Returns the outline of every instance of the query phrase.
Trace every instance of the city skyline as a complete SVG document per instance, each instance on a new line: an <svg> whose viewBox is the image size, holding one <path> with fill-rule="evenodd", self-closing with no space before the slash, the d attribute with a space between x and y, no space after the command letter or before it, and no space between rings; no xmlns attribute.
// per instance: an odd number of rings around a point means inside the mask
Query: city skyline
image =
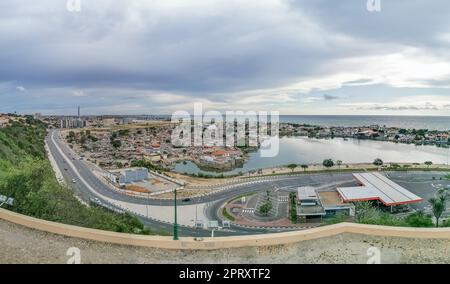
<svg viewBox="0 0 450 284"><path fill-rule="evenodd" d="M442 116L450 114L450 39L450 9L445 1L435 1L432 6L425 1L382 1L382 11L368 12L365 0L354 0L346 2L269 0L249 1L169 1L83 1L79 12L68 11L65 1L43 0L38 4L23 0L16 1L6 0L0 4L0 38L3 44L0 48L0 97L2 101L0 112L36 113L61 115L74 112L79 104L85 114L125 115L151 114L168 115L177 110L191 111L194 102L204 103L205 110L274 110L283 115L421 115Z"/></svg>

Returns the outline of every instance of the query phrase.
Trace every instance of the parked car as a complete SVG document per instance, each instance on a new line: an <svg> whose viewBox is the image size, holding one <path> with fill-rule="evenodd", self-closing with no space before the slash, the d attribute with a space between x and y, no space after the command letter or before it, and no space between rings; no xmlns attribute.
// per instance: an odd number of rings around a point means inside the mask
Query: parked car
<svg viewBox="0 0 450 284"><path fill-rule="evenodd" d="M189 198L185 198L181 200L183 201L181 202L188 202L192 200Z"/></svg>

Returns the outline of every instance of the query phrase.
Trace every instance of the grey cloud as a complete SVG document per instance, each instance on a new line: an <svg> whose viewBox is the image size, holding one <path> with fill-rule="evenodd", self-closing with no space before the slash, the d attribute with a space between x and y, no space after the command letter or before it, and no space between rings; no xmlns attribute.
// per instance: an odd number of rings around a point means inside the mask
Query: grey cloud
<svg viewBox="0 0 450 284"><path fill-rule="evenodd" d="M411 110L415 111L424 110L434 110L449 109L450 105L443 105L439 106L432 104L424 104L426 105L418 106L407 105L399 106L380 105L366 106L360 106L356 107L356 109L361 110L374 110L393 111L404 111Z"/></svg>
<svg viewBox="0 0 450 284"><path fill-rule="evenodd" d="M356 86L365 84L372 83L372 79L359 79L361 80L348 81L343 83L344 86Z"/></svg>
<svg viewBox="0 0 450 284"><path fill-rule="evenodd" d="M340 70L329 62L338 59L386 52L389 48L406 45L426 47L430 54L443 47L433 40L436 33L445 32L450 25L448 1L435 1L432 6L426 1L383 1L383 12L373 15L365 11L365 0L334 1L314 0L244 1L236 2L199 0L187 5L165 8L160 5L163 1L115 0L83 1L81 13L70 13L65 10L65 0L1 0L0 5L0 84L12 81L0 89L2 104L19 108L72 106L80 103L80 97L74 96L73 91L82 91L87 95L82 97L83 103L94 108L103 109L128 102L147 104L152 95L168 92L178 94L188 99L205 99L217 102L226 102L240 92L274 88L299 82L303 78L333 74ZM27 87L27 102L20 102L10 94L19 83ZM362 79L344 83L348 87L371 83L370 79ZM431 85L444 86L448 81L429 81ZM325 94L323 100L334 100L340 97ZM154 109L164 108L164 104L154 103Z"/></svg>
<svg viewBox="0 0 450 284"><path fill-rule="evenodd" d="M371 13L366 10L366 0L353 0L339 1L317 0L313 1L305 0L288 0L292 5L300 10L305 11L329 29L352 36L369 40L375 42L395 42L408 45L419 46L431 46L435 47L439 44L436 40L436 34L450 32L450 7L447 0L437 0L433 1L421 0L405 0L387 1L381 0L381 12L377 13ZM448 46L443 45L442 48L448 48Z"/></svg>
<svg viewBox="0 0 450 284"><path fill-rule="evenodd" d="M324 100L328 101L332 100L336 100L340 98L337 96L330 95L326 94L324 94L323 97Z"/></svg>

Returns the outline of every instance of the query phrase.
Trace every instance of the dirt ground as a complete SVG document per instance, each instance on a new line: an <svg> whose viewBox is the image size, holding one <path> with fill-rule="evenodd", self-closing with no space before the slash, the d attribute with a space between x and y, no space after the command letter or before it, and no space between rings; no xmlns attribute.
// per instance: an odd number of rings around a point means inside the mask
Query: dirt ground
<svg viewBox="0 0 450 284"><path fill-rule="evenodd" d="M205 251L176 251L116 245L65 237L36 231L0 220L0 242L3 246L0 250L0 263L66 263L70 257L66 255L68 249L72 247L80 248L81 255L81 263L135 263L139 264L148 263L237 263L366 263L369 258L368 249L373 246L379 248L381 263L450 263L450 240L430 240L395 238L376 237L351 234L344 234L336 236L286 245Z"/></svg>

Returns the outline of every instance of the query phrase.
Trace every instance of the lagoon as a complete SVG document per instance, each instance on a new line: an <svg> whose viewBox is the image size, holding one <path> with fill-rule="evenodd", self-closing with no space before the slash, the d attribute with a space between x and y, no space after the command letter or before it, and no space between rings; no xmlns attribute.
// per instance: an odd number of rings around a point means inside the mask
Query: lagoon
<svg viewBox="0 0 450 284"><path fill-rule="evenodd" d="M352 139L344 140L343 138L325 139L318 139L303 137L285 137L280 139L280 150L277 156L272 158L261 158L259 151L250 153L250 159L246 162L242 168L237 168L231 171L222 172L225 175L237 174L240 172L246 172L252 170L282 166L293 163L298 164L321 164L324 159L342 160L343 164L356 163L371 163L375 158L380 158L385 162L408 163L422 163L426 161L431 161L435 164L448 164L449 159L450 149L442 148L434 146L418 146L411 144L405 144L381 141ZM211 171L204 171L191 162L176 164L174 168L175 172L194 174L200 173L213 175L218 173Z"/></svg>

